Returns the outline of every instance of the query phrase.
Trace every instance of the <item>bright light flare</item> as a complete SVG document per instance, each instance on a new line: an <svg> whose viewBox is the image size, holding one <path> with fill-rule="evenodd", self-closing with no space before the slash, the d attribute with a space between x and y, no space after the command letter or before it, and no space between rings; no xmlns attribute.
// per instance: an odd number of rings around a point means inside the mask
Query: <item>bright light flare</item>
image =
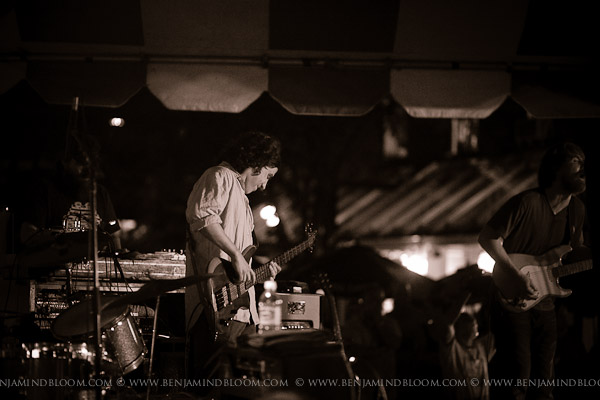
<svg viewBox="0 0 600 400"><path fill-rule="evenodd" d="M115 127L123 127L125 123L125 121L123 118L115 117L110 119L110 126Z"/></svg>
<svg viewBox="0 0 600 400"><path fill-rule="evenodd" d="M276 207L272 205L266 205L261 209L259 214L260 216L263 220L267 220L271 217L275 216L276 211Z"/></svg>
<svg viewBox="0 0 600 400"><path fill-rule="evenodd" d="M138 226L137 221L133 219L120 219L119 222L120 227L123 232L127 232L135 230Z"/></svg>
<svg viewBox="0 0 600 400"><path fill-rule="evenodd" d="M409 255L405 253L401 257L401 261L404 266L411 271L423 276L426 276L428 272L428 261L426 257L420 254L413 254Z"/></svg>
<svg viewBox="0 0 600 400"><path fill-rule="evenodd" d="M487 272L492 273L495 263L493 259L488 253L484 251L479 254L477 262L478 267L483 270Z"/></svg>
<svg viewBox="0 0 600 400"><path fill-rule="evenodd" d="M266 219L266 225L269 227L276 227L280 222L280 218L274 215L272 215Z"/></svg>
<svg viewBox="0 0 600 400"><path fill-rule="evenodd" d="M382 301L381 306L381 315L383 316L390 313L394 311L395 302L393 298L386 298Z"/></svg>

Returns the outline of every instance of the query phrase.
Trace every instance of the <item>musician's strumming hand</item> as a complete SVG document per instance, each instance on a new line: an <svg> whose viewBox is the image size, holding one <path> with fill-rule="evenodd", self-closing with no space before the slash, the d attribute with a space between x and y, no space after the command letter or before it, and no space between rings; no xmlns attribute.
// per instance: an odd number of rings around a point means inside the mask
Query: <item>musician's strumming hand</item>
<svg viewBox="0 0 600 400"><path fill-rule="evenodd" d="M272 261L268 263L270 274L270 276L274 278L281 270L281 268L278 263Z"/></svg>
<svg viewBox="0 0 600 400"><path fill-rule="evenodd" d="M239 277L239 283L245 282L254 283L256 280L255 272L253 271L248 263L241 253L232 259L232 264Z"/></svg>
<svg viewBox="0 0 600 400"><path fill-rule="evenodd" d="M516 287L517 298L527 300L532 300L536 299L539 295L538 291L531 282L528 276L519 271L516 275L515 283Z"/></svg>

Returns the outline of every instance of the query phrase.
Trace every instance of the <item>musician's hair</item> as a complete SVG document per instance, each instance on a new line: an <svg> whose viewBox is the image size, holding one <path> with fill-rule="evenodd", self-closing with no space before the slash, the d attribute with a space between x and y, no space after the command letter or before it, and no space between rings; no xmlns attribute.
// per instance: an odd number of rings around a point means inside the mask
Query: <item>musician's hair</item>
<svg viewBox="0 0 600 400"><path fill-rule="evenodd" d="M566 161L575 156L578 156L584 158L584 151L577 145L570 142L563 142L550 147L544 154L541 161L538 172L538 186L543 189L550 187L554 181L557 173L560 168Z"/></svg>
<svg viewBox="0 0 600 400"><path fill-rule="evenodd" d="M279 166L280 160L281 145L278 139L258 131L247 131L236 137L228 145L222 155L221 159L232 165L234 169L240 173L247 168L258 168L269 167L274 168Z"/></svg>

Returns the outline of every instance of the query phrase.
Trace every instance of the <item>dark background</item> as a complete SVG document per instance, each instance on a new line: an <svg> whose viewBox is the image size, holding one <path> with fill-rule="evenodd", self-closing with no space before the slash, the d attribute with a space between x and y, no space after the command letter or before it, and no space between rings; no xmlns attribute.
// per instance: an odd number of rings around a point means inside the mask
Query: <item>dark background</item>
<svg viewBox="0 0 600 400"><path fill-rule="evenodd" d="M560 119L537 121L527 117L526 111L509 99L488 118L479 122L479 151L450 155L450 119L418 119L402 114L408 156L402 160L383 157L383 125L391 113L398 113L398 104L385 100L366 115L358 117L302 116L290 114L266 93L243 112L236 114L167 110L146 88L142 89L120 108L81 107L76 114L67 106L46 104L25 81L0 96L0 111L4 122L2 151L2 204L15 209L21 200L23 186L35 176L51 176L64 153L70 123L77 121L78 130L96 138L100 145L100 160L99 182L109 189L119 219L136 219L138 227L145 226L136 236L124 237L124 247L142 252L184 248L184 213L186 200L191 188L204 169L219 162L217 152L233 135L248 129L258 129L280 138L283 146L283 165L266 191L250 195L253 206L268 201L277 203L281 195L292 200L283 210L282 225L291 224L290 228L272 230L284 244L299 240L305 223L312 222L324 229L320 233L325 238L335 230L334 222L337 187L357 185L395 186L432 161L460 157L494 157L540 149L558 140L567 139L579 144L587 154L588 191L585 195L590 219L596 219L595 203L597 136L600 132L598 119ZM123 128L110 127L109 120L113 117L125 118ZM335 246L322 238L324 246Z"/></svg>

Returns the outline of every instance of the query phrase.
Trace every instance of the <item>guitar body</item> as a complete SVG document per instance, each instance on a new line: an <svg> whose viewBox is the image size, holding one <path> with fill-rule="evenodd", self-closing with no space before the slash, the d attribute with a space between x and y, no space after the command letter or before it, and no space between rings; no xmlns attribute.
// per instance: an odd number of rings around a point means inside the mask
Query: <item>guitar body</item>
<svg viewBox="0 0 600 400"><path fill-rule="evenodd" d="M495 267L492 274L493 280L500 293L502 305L509 310L515 312L521 312L529 310L545 298L550 296L559 297L568 297L573 291L560 287L555 270L561 266L561 261L562 257L573 249L567 245L563 245L555 248L542 255L536 256L514 253L508 255L520 271L526 275L539 294L536 299L520 299L516 298L516 292L510 281L508 274L503 268Z"/></svg>
<svg viewBox="0 0 600 400"><path fill-rule="evenodd" d="M242 285L236 285L232 283L238 281L239 277L235 271L231 262L215 256L209 263L207 270L208 273L218 274L217 276L203 282L203 291L206 295L205 298L209 303L207 308L206 306L207 317L211 330L217 334L219 330L218 327L229 323L240 307L249 307L250 302L248 292L245 293L230 303L226 301L230 295L227 293L230 285L240 286L239 291ZM251 258L258 248L252 244L246 248L242 253L248 263Z"/></svg>

